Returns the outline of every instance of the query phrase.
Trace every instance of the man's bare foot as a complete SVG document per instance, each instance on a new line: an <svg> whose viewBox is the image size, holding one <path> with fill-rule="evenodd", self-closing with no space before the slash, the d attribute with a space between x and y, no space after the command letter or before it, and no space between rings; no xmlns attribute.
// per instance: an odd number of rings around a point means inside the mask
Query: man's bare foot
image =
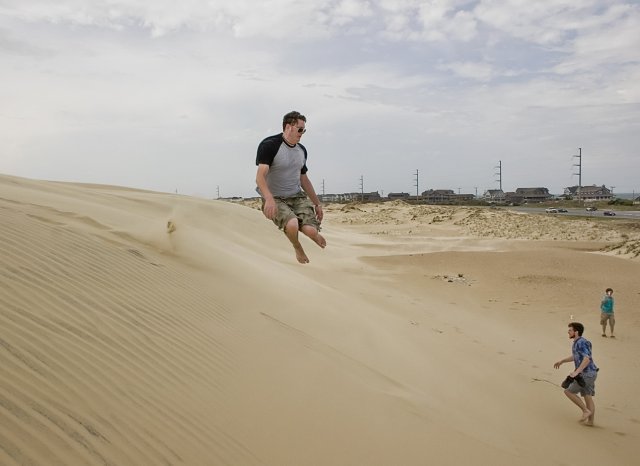
<svg viewBox="0 0 640 466"><path fill-rule="evenodd" d="M588 420L584 422L583 425L586 426L592 427L594 424L592 420Z"/></svg>
<svg viewBox="0 0 640 466"><path fill-rule="evenodd" d="M588 409L585 409L581 418L579 421L579 422L584 423L588 422L592 414Z"/></svg>
<svg viewBox="0 0 640 466"><path fill-rule="evenodd" d="M307 256L301 245L297 245L299 246L294 246L294 248L296 255L296 259L297 259L299 263L304 264L309 263L309 260Z"/></svg>
<svg viewBox="0 0 640 466"><path fill-rule="evenodd" d="M325 248L327 243L326 242L325 238L320 234L318 233L313 240L316 244L322 248Z"/></svg>

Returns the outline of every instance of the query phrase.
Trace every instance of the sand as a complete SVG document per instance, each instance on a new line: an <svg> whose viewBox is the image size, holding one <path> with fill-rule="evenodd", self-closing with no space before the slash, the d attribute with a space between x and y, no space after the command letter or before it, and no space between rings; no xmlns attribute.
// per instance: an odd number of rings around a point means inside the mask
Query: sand
<svg viewBox="0 0 640 466"><path fill-rule="evenodd" d="M303 238L311 264L299 265L285 237L254 207L109 186L47 182L0 175L0 465L462 465L573 465L636 465L640 423L639 384L640 260L634 253L639 229L633 222L580 220L478 208L411 206L398 202L376 205L327 205L323 233L329 243L325 251ZM571 318L584 323L601 371L597 383L595 427L579 425L580 411L565 398L559 385L571 368L569 363L554 371L553 363L571 353L565 327ZM600 337L599 300L608 285L616 290L617 339Z"/></svg>

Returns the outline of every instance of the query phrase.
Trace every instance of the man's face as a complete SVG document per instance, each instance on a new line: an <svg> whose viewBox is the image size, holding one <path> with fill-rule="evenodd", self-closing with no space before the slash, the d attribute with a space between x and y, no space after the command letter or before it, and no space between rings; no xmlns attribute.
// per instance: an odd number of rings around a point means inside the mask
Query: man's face
<svg viewBox="0 0 640 466"><path fill-rule="evenodd" d="M305 122L302 120L297 120L294 124L286 124L284 134L287 140L291 143L295 144L299 142L304 132L306 131L305 126Z"/></svg>
<svg viewBox="0 0 640 466"><path fill-rule="evenodd" d="M577 331L575 331L572 327L568 327L568 331L567 331L569 339L573 339L577 337L578 335Z"/></svg>

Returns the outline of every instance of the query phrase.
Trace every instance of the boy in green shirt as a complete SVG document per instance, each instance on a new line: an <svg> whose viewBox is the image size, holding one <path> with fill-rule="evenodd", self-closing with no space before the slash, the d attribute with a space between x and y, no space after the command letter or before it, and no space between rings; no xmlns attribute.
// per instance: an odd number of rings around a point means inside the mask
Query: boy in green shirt
<svg viewBox="0 0 640 466"><path fill-rule="evenodd" d="M614 312L613 288L607 288L604 296L601 302L601 318L600 322L602 326L602 337L606 337L606 331L607 321L609 322L610 328L611 338L615 338L614 331L615 321Z"/></svg>

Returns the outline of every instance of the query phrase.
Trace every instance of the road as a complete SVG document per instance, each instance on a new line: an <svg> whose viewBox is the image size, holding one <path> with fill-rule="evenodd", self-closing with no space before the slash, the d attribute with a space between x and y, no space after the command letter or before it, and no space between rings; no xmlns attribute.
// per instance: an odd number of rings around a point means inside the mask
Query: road
<svg viewBox="0 0 640 466"><path fill-rule="evenodd" d="M636 219L640 220L640 211L618 211L614 209L606 209L589 212L582 208L568 208L566 213L554 213L550 214L545 212L545 208L529 207L508 207L512 210L521 212L543 214L547 215L564 216L570 215L571 216L596 217L603 217L609 219L623 218L626 219ZM615 212L616 216L604 216L604 210L611 210Z"/></svg>

